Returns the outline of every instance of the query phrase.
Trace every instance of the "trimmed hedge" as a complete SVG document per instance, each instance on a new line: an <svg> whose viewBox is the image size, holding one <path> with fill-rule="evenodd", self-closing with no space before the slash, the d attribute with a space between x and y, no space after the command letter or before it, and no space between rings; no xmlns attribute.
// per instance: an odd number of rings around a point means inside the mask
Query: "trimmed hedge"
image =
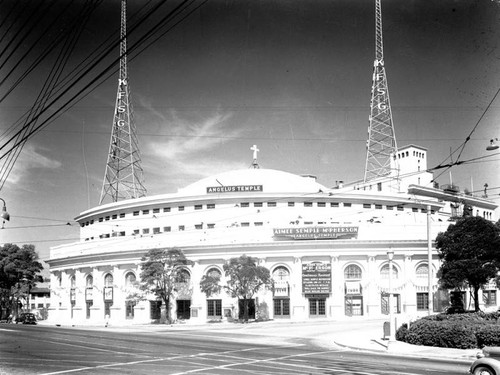
<svg viewBox="0 0 500 375"><path fill-rule="evenodd" d="M410 344L461 349L477 348L481 348L487 345L492 346L500 346L500 327L498 320L500 316L498 312L488 314L481 312L476 313L452 314L440 314L422 318L410 324L410 328L405 324L398 329L396 333L396 339Z"/></svg>

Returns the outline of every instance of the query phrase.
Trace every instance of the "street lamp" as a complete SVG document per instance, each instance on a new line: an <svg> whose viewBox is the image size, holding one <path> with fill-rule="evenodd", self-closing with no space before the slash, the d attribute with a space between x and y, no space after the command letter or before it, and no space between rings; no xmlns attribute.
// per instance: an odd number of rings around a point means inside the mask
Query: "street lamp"
<svg viewBox="0 0 500 375"><path fill-rule="evenodd" d="M394 252L393 251L389 251L388 250L387 255L389 262L388 286L389 292L388 305L389 303L389 340L392 340L394 336L393 337L394 332L393 327L393 316L392 295L393 294L392 287L392 261L394 256Z"/></svg>
<svg viewBox="0 0 500 375"><path fill-rule="evenodd" d="M3 220L2 226L2 230L4 228L4 224L6 220L9 221L10 219L10 215L7 211L6 207L6 203L4 199L0 198L0 199L3 203L3 206L2 211L0 216Z"/></svg>
<svg viewBox="0 0 500 375"><path fill-rule="evenodd" d="M498 149L500 146L494 142L498 141L498 138L495 138L490 140L490 145L486 147L486 150L491 151Z"/></svg>

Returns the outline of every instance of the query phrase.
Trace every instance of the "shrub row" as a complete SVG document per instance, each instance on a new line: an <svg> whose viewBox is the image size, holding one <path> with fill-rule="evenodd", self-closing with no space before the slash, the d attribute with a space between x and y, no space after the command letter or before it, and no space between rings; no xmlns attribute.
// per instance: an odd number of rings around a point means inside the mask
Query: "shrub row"
<svg viewBox="0 0 500 375"><path fill-rule="evenodd" d="M499 315L497 312L490 314L480 312L476 313L454 314L440 314L423 318L410 324L410 328L405 324L398 329L396 333L396 339L410 344L441 347L465 349L474 348L481 348L485 346L500 346L500 326L497 322Z"/></svg>

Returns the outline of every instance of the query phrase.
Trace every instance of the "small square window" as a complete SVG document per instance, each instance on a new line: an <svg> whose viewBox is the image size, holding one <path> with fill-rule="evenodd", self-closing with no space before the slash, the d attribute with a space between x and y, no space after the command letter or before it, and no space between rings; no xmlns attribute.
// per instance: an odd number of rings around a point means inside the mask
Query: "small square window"
<svg viewBox="0 0 500 375"><path fill-rule="evenodd" d="M143 234L149 234L150 231L149 228L144 228L142 231Z"/></svg>
<svg viewBox="0 0 500 375"><path fill-rule="evenodd" d="M363 204L363 208L366 208L371 209L371 204L365 204L367 203Z"/></svg>
<svg viewBox="0 0 500 375"><path fill-rule="evenodd" d="M171 208L169 207L165 207L164 209L163 207L163 212L170 212L171 210Z"/></svg>
<svg viewBox="0 0 500 375"><path fill-rule="evenodd" d="M262 207L263 205L263 203L261 202L254 202L254 207Z"/></svg>
<svg viewBox="0 0 500 375"><path fill-rule="evenodd" d="M312 202L304 202L304 207L312 207L313 206Z"/></svg>
<svg viewBox="0 0 500 375"><path fill-rule="evenodd" d="M330 207L339 207L339 202L331 202L330 205Z"/></svg>
<svg viewBox="0 0 500 375"><path fill-rule="evenodd" d="M199 230L203 229L203 224L195 224L195 229Z"/></svg>
<svg viewBox="0 0 500 375"><path fill-rule="evenodd" d="M207 223L207 228L210 229L211 229L215 228L215 224L213 223L209 223L208 225Z"/></svg>
<svg viewBox="0 0 500 375"><path fill-rule="evenodd" d="M386 208L388 210L393 210L394 208L394 206L387 205Z"/></svg>
<svg viewBox="0 0 500 375"><path fill-rule="evenodd" d="M277 203L276 205L276 202L267 202L267 206L270 207L276 207Z"/></svg>
<svg viewBox="0 0 500 375"><path fill-rule="evenodd" d="M412 207L412 212L418 212L418 208L414 207Z"/></svg>
<svg viewBox="0 0 500 375"><path fill-rule="evenodd" d="M135 229L134 231L133 229L133 234L136 235L138 235L140 233L139 229Z"/></svg>
<svg viewBox="0 0 500 375"><path fill-rule="evenodd" d="M318 202L317 205L317 207L326 207L326 203L324 202Z"/></svg>
<svg viewBox="0 0 500 375"><path fill-rule="evenodd" d="M109 221L110 220L110 216L106 216L105 219L105 221Z"/></svg>
<svg viewBox="0 0 500 375"><path fill-rule="evenodd" d="M263 226L263 222L254 222L254 226Z"/></svg>
<svg viewBox="0 0 500 375"><path fill-rule="evenodd" d="M153 234L159 234L160 232L160 228L158 227L154 228L153 229Z"/></svg>
<svg viewBox="0 0 500 375"><path fill-rule="evenodd" d="M295 203L296 202L288 202L288 207L294 207Z"/></svg>
<svg viewBox="0 0 500 375"><path fill-rule="evenodd" d="M194 208L196 210L200 210L204 207L201 205L195 205Z"/></svg>
<svg viewBox="0 0 500 375"><path fill-rule="evenodd" d="M348 203L344 202L343 205L345 207L352 207L352 203Z"/></svg>
<svg viewBox="0 0 500 375"><path fill-rule="evenodd" d="M399 205L397 207L398 212L399 211L403 211L404 210L403 206Z"/></svg>
<svg viewBox="0 0 500 375"><path fill-rule="evenodd" d="M243 208L249 207L249 202L243 202L239 205Z"/></svg>
<svg viewBox="0 0 500 375"><path fill-rule="evenodd" d="M380 204L375 204L375 209L382 209L382 205Z"/></svg>
<svg viewBox="0 0 500 375"><path fill-rule="evenodd" d="M117 214L113 214L115 215L112 215L112 219L117 219Z"/></svg>
<svg viewBox="0 0 500 375"><path fill-rule="evenodd" d="M184 211L184 206L179 206L178 209L178 211Z"/></svg>
<svg viewBox="0 0 500 375"><path fill-rule="evenodd" d="M133 214L133 216L138 216L139 215L139 211L134 211Z"/></svg>
<svg viewBox="0 0 500 375"><path fill-rule="evenodd" d="M163 231L166 232L171 232L171 227L169 226L167 226L163 228Z"/></svg>
<svg viewBox="0 0 500 375"><path fill-rule="evenodd" d="M178 230L180 231L184 231L185 230L185 226L183 225L179 225Z"/></svg>
<svg viewBox="0 0 500 375"><path fill-rule="evenodd" d="M125 231L120 231L119 234L119 236L125 236Z"/></svg>
<svg viewBox="0 0 500 375"><path fill-rule="evenodd" d="M155 208L154 210L153 208L153 213L159 213L160 211L160 209L159 208Z"/></svg>
<svg viewBox="0 0 500 375"><path fill-rule="evenodd" d="M147 210L144 210L142 211L143 215L148 215L149 214L149 210L145 209Z"/></svg>
<svg viewBox="0 0 500 375"><path fill-rule="evenodd" d="M242 222L241 225L241 227L249 227L250 223L249 225L249 222Z"/></svg>
<svg viewBox="0 0 500 375"><path fill-rule="evenodd" d="M207 204L207 209L215 209L215 204L211 203L213 204Z"/></svg>
<svg viewBox="0 0 500 375"><path fill-rule="evenodd" d="M125 213L120 213L119 216L121 218L125 218Z"/></svg>

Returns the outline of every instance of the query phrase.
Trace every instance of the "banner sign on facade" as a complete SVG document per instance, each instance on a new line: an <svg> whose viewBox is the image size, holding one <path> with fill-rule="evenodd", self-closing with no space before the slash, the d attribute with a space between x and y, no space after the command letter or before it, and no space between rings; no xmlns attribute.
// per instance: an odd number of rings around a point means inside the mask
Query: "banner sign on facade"
<svg viewBox="0 0 500 375"><path fill-rule="evenodd" d="M104 287L104 300L107 301L113 301L113 287Z"/></svg>
<svg viewBox="0 0 500 375"><path fill-rule="evenodd" d="M358 232L358 226L315 226L313 227L298 227L278 228L274 228L273 231L274 238L280 240L305 240L336 239L350 239L357 238Z"/></svg>
<svg viewBox="0 0 500 375"><path fill-rule="evenodd" d="M244 192L263 192L263 185L235 185L231 186L221 186L207 187L207 193L221 193Z"/></svg>
<svg viewBox="0 0 500 375"><path fill-rule="evenodd" d="M310 294L327 294L331 292L331 264L327 263L313 262L313 263L302 264L302 289L303 293Z"/></svg>

